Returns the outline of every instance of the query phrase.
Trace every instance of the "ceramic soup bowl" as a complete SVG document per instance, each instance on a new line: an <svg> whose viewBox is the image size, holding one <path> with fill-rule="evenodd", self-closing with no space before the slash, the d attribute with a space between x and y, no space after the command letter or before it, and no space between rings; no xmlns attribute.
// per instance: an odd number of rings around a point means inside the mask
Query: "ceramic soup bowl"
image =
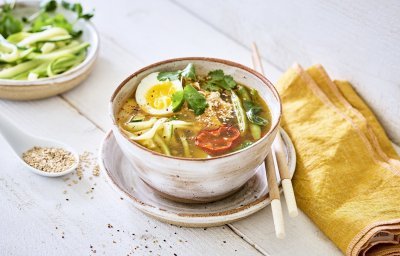
<svg viewBox="0 0 400 256"><path fill-rule="evenodd" d="M112 96L110 104L110 112L113 123L113 130L116 140L122 151L137 171L142 180L162 195L173 200L183 202L210 202L226 197L241 188L256 172L257 167L261 165L270 151L270 147L276 135L281 115L281 104L279 96L273 85L264 76L249 68L233 62L219 59L195 57L187 58L171 59L150 65L132 74L120 84ZM144 77L153 72L178 70L183 68L189 63L194 63L197 75L206 75L209 71L220 69L232 76L237 82L258 90L259 94L266 102L271 111L272 119L272 125L270 131L254 144L242 150L219 156L205 159L186 158L167 156L150 150L128 139L118 126L116 117L121 107L135 91L137 86Z"/></svg>

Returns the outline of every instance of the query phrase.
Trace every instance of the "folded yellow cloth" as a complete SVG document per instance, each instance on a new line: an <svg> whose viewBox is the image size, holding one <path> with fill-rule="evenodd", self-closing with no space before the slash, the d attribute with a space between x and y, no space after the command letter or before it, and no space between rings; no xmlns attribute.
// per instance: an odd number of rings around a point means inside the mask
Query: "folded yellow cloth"
<svg viewBox="0 0 400 256"><path fill-rule="evenodd" d="M346 81L332 81L320 64L305 70L296 65L284 74L277 84L283 104L283 114L282 125L293 140L297 153L297 166L293 181L298 207L347 255L400 255L400 159L374 114Z"/></svg>

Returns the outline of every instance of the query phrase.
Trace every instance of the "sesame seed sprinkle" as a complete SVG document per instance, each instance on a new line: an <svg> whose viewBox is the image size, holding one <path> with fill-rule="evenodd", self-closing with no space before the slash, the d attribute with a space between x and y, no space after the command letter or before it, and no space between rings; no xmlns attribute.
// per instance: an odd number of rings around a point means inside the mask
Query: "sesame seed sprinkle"
<svg viewBox="0 0 400 256"><path fill-rule="evenodd" d="M34 147L24 153L23 153L22 157L25 162L29 165L34 168L45 172L54 173L61 172L66 170L72 166L76 161L72 153L61 148Z"/></svg>

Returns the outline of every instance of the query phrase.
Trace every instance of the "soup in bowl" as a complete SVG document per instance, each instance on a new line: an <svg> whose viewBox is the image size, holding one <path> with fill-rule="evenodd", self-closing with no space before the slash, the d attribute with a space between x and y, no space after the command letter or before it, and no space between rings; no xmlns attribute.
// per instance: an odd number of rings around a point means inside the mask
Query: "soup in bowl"
<svg viewBox="0 0 400 256"><path fill-rule="evenodd" d="M124 80L114 93L111 99L110 109L113 122L113 132L121 149L143 181L163 195L173 200L185 202L208 202L218 200L236 191L252 177L267 155L278 128L281 112L281 106L278 94L273 86L264 76L245 66L229 61L210 58L181 58L160 62L141 69Z"/></svg>

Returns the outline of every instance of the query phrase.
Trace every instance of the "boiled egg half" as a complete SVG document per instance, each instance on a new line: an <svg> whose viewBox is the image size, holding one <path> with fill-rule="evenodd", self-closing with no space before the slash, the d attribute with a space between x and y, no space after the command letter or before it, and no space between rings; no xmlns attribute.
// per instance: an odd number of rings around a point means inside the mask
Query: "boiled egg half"
<svg viewBox="0 0 400 256"><path fill-rule="evenodd" d="M172 108L172 97L173 93L183 90L182 84L180 80L167 81L159 81L157 78L159 72L155 72L150 74L141 80L137 88L135 96L136 101L143 110L149 114L154 115L167 115L173 113Z"/></svg>

